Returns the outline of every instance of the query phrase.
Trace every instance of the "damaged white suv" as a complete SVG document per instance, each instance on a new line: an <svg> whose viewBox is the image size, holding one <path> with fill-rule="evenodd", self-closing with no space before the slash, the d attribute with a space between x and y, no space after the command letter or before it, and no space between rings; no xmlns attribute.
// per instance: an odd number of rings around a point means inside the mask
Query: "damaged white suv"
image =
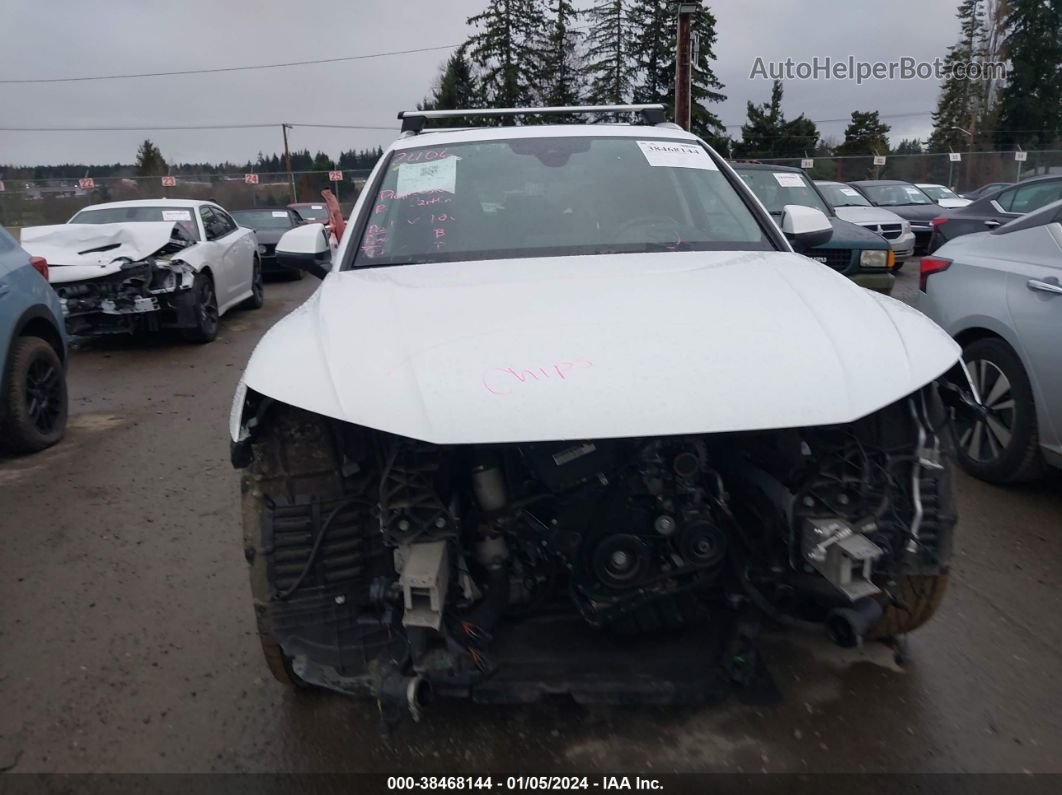
<svg viewBox="0 0 1062 795"><path fill-rule="evenodd" d="M819 629L844 646L903 635L930 618L944 593L954 523L946 413L934 382L958 364L959 346L919 312L856 285L795 249L821 244L831 227L818 210L787 206L778 227L723 159L692 135L664 122L660 106L626 106L646 116L647 124L527 126L424 131L425 120L455 112L404 113L404 134L384 155L362 192L334 261L313 230L293 229L277 246L283 260L324 277L317 293L263 337L244 372L231 412L233 463L243 469L244 538L259 633L268 663L279 680L378 698L386 716L420 708L427 693L520 703L560 692L582 702L671 703L712 700L765 680L751 642L759 620Z"/></svg>

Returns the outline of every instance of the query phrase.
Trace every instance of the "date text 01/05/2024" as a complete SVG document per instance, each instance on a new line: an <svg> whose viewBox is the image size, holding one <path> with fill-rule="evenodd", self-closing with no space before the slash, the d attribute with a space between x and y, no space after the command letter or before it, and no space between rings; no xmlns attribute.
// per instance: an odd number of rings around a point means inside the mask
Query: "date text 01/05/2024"
<svg viewBox="0 0 1062 795"><path fill-rule="evenodd" d="M463 790L542 791L591 790L614 791L658 791L664 789L659 779L636 776L602 776L593 778L585 776L508 776L504 777L482 776L392 776L387 778L387 790L397 792L416 792L450 790Z"/></svg>

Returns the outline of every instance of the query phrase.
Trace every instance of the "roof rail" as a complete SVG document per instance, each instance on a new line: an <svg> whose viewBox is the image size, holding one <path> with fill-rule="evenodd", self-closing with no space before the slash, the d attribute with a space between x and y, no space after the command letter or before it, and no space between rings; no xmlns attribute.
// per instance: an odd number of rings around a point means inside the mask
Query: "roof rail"
<svg viewBox="0 0 1062 795"><path fill-rule="evenodd" d="M433 119L471 117L494 117L524 115L598 114L627 112L640 114L646 124L657 125L666 123L664 104L622 104L617 105L532 107L522 108L492 108L449 110L424 110L404 111L398 112L398 119L402 120L401 133L418 134L423 130L427 121Z"/></svg>

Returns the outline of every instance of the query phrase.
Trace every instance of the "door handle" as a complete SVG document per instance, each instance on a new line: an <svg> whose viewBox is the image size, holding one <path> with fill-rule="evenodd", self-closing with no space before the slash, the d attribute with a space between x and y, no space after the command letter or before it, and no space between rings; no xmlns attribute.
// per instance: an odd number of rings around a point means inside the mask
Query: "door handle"
<svg viewBox="0 0 1062 795"><path fill-rule="evenodd" d="M1031 279L1027 281L1027 287L1032 290L1057 295L1062 295L1062 284L1042 281L1035 279Z"/></svg>
<svg viewBox="0 0 1062 795"><path fill-rule="evenodd" d="M985 227L994 228L1000 226L1000 222L996 220L990 219L984 222Z"/></svg>

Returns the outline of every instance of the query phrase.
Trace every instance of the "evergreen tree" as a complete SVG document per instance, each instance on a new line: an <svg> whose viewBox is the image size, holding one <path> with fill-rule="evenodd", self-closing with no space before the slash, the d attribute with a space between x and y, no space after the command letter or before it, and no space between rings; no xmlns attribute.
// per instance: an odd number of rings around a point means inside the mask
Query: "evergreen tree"
<svg viewBox="0 0 1062 795"><path fill-rule="evenodd" d="M641 103L664 103L668 105L668 116L673 118L674 104L676 29L675 4L669 0L632 0L629 15L631 26L634 32L632 52L640 73L639 81L634 90L634 101Z"/></svg>
<svg viewBox="0 0 1062 795"><path fill-rule="evenodd" d="M878 111L864 112L852 111L850 123L846 129L844 142L835 148L834 153L839 156L884 154L890 150L887 135L890 130L889 126L881 121Z"/></svg>
<svg viewBox="0 0 1062 795"><path fill-rule="evenodd" d="M419 110L441 110L474 108L482 105L479 89L463 46L453 53L446 63L431 96L417 105ZM469 119L430 119L428 126L438 127L465 126L469 125Z"/></svg>
<svg viewBox="0 0 1062 795"><path fill-rule="evenodd" d="M488 7L481 13L468 19L468 24L477 29L466 44L468 57L478 74L484 100L493 107L520 107L532 104L542 71L541 57L537 46L542 42L545 19L540 0L490 0ZM512 119L506 119L503 123L514 123Z"/></svg>
<svg viewBox="0 0 1062 795"><path fill-rule="evenodd" d="M166 162L157 146L147 138L138 149L136 161L136 172L138 176L159 176L166 175L169 169Z"/></svg>
<svg viewBox="0 0 1062 795"><path fill-rule="evenodd" d="M1018 143L1025 148L1049 148L1062 144L1062 0L1011 0L1003 24L1005 49L1011 65L1006 85L1001 90L999 102L999 120L995 138L997 147L1009 149Z"/></svg>
<svg viewBox="0 0 1062 795"><path fill-rule="evenodd" d="M565 106L581 104L583 83L580 72L581 34L572 27L579 14L570 0L551 0L548 10L549 14L548 31L543 50L541 83L538 93L540 102L547 106Z"/></svg>
<svg viewBox="0 0 1062 795"><path fill-rule="evenodd" d="M588 103L593 104L623 104L631 101L638 69L637 61L632 57L636 39L632 27L627 0L600 0L586 12L590 22L587 53Z"/></svg>
<svg viewBox="0 0 1062 795"><path fill-rule="evenodd" d="M796 118L785 122L782 127L780 135L773 148L775 158L798 158L814 152L818 144L819 134L815 123L801 114Z"/></svg>
<svg viewBox="0 0 1062 795"><path fill-rule="evenodd" d="M932 116L934 128L929 143L930 152L944 152L967 148L978 128L983 128L986 107L985 84L981 81L949 79L943 82L936 109ZM983 56L983 44L986 34L982 5L982 0L961 0L957 13L960 24L960 38L957 44L951 47L944 61L946 68L981 60ZM967 130L971 135L964 134L961 130Z"/></svg>
<svg viewBox="0 0 1062 795"><path fill-rule="evenodd" d="M781 136L785 122L781 108L783 90L781 80L773 83L770 100L759 107L750 102L747 103L747 122L741 126L741 141L734 144L735 155L744 158L753 158L770 157L774 155L773 147Z"/></svg>
<svg viewBox="0 0 1062 795"><path fill-rule="evenodd" d="M742 127L742 140L734 145L735 156L747 158L790 158L801 157L814 151L818 142L818 133L816 125L802 114L793 120L787 121L784 117L781 107L783 88L781 81L774 81L770 100L759 107L750 102L747 105L747 121Z"/></svg>
<svg viewBox="0 0 1062 795"><path fill-rule="evenodd" d="M893 154L902 155L919 155L925 152L921 141L914 139L902 139L895 149Z"/></svg>

